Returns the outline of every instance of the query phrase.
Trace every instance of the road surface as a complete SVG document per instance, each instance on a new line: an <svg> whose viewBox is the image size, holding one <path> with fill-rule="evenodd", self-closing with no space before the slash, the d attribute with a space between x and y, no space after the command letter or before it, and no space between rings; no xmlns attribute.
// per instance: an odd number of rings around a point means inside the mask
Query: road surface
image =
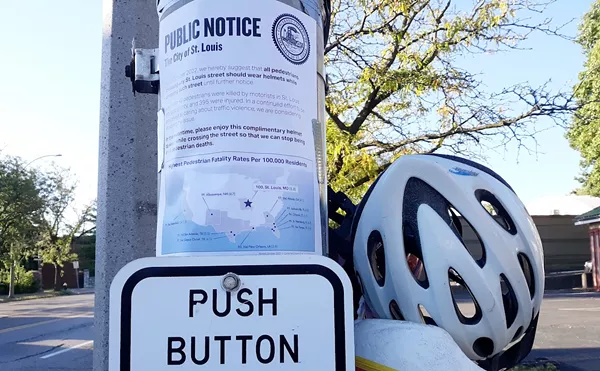
<svg viewBox="0 0 600 371"><path fill-rule="evenodd" d="M92 367L93 311L93 294L82 294L69 296L4 303L0 303L0 370L4 371L80 370L90 371ZM588 371L600 371L600 300L600 294L569 293L571 294L547 293L542 308L542 312L534 349L529 358L543 357L564 362Z"/></svg>
<svg viewBox="0 0 600 371"><path fill-rule="evenodd" d="M0 303L0 370L5 371L20 370L24 371L51 370L91 370L92 366L93 328L93 320L94 298L93 294L79 294L51 298L28 300L4 303Z"/></svg>
<svg viewBox="0 0 600 371"><path fill-rule="evenodd" d="M533 351L528 358L533 359L541 357L563 362L587 371L600 371L600 293L547 293L543 302L541 315Z"/></svg>

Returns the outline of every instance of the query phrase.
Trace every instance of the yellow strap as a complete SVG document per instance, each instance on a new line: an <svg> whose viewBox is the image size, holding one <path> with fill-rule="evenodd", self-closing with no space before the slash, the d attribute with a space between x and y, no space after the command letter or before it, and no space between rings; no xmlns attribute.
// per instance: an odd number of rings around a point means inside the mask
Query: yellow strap
<svg viewBox="0 0 600 371"><path fill-rule="evenodd" d="M355 360L356 371L398 371L398 370L388 367L372 361L363 358L356 355Z"/></svg>

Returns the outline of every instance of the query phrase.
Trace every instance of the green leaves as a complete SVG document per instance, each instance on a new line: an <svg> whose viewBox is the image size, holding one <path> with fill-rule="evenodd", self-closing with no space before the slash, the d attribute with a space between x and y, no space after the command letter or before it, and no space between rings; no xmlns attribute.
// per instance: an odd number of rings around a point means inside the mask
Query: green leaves
<svg viewBox="0 0 600 371"><path fill-rule="evenodd" d="M43 210L44 200L41 193L40 177L34 172L28 169L20 159L12 157L6 157L0 160L0 257L14 254L16 247L31 236L34 228L38 226L43 220Z"/></svg>
<svg viewBox="0 0 600 371"><path fill-rule="evenodd" d="M76 182L73 176L67 169L56 169L48 174L49 185L47 195L47 202L45 206L43 229L38 244L42 260L46 263L52 263L57 267L74 260L78 257L70 251L72 243L75 238L88 232L95 227L95 216L96 208L94 202L84 207L82 211L70 219L68 211L73 208L73 204L76 187Z"/></svg>
<svg viewBox="0 0 600 371"><path fill-rule="evenodd" d="M592 6L589 12L584 16L579 28L578 42L582 45L587 56L584 69L579 75L579 82L574 88L574 93L581 107L577 110L566 136L572 148L580 152L582 159L581 165L582 171L581 175L578 179L582 186L576 193L600 196L600 169L595 165L600 154L600 42L600 1L596 1Z"/></svg>
<svg viewBox="0 0 600 371"><path fill-rule="evenodd" d="M328 121L327 126L328 160L327 166L329 183L334 189L341 189L348 190L347 194L354 202L358 202L366 189L364 185L360 185L356 186L355 184L365 177L369 179L375 177L379 166L373 157L365 150L359 149L353 142L356 137L350 134L336 129L331 121Z"/></svg>
<svg viewBox="0 0 600 371"><path fill-rule="evenodd" d="M70 262L77 259L77 255L71 251L71 247L72 237L68 236L64 238L59 238L53 243L44 244L40 250L40 257L44 263L51 263L62 267L65 263Z"/></svg>
<svg viewBox="0 0 600 371"><path fill-rule="evenodd" d="M328 145L329 181L335 189L345 191L359 197L371 181L395 159L404 154L430 152L444 149L463 154L474 153L495 136L501 138L500 143L526 138L536 131L530 127L538 117L549 116L560 122L575 108L569 96L549 92L543 87L513 86L496 93L485 91L482 83L472 72L463 70L457 60L471 53L486 53L515 48L533 32L556 33L546 23L530 24L525 20L530 14L542 12L548 0L479 0L475 2L464 2L453 0L334 0L331 35L325 48L328 89L326 108L328 115Z"/></svg>
<svg viewBox="0 0 600 371"><path fill-rule="evenodd" d="M95 201L71 218L77 181L68 170L56 168L49 172L43 173L27 168L19 158L5 157L0 159L0 259L7 267L29 256L39 255L44 263L53 263L57 268L78 257L70 251L73 240L94 230L96 209Z"/></svg>
<svg viewBox="0 0 600 371"><path fill-rule="evenodd" d="M585 52L588 53L593 49L597 41L600 37L600 3L594 2L588 12L584 15L583 20L579 27L579 34L577 40L579 44L583 47Z"/></svg>

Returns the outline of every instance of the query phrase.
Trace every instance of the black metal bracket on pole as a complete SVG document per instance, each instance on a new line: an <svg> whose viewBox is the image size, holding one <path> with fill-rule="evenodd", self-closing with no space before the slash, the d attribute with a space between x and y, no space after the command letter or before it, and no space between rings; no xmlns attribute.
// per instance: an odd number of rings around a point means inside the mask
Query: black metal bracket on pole
<svg viewBox="0 0 600 371"><path fill-rule="evenodd" d="M129 64L125 66L125 76L131 79L132 85L132 90L135 96L135 93L158 94L160 82L159 71L157 60L158 56L158 49L144 49L135 47L135 38L132 42L132 58Z"/></svg>

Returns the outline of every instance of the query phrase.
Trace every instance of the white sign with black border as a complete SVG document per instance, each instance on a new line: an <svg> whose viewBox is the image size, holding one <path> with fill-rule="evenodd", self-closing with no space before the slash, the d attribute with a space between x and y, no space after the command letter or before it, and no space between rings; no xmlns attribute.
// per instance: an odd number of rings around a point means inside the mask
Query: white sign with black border
<svg viewBox="0 0 600 371"><path fill-rule="evenodd" d="M319 255L237 255L231 256L175 257L155 257L138 259L123 267L114 278L110 292L109 371L149 370L228 370L263 371L267 370L290 371L354 371L353 310L351 283L344 270L333 260Z"/></svg>

